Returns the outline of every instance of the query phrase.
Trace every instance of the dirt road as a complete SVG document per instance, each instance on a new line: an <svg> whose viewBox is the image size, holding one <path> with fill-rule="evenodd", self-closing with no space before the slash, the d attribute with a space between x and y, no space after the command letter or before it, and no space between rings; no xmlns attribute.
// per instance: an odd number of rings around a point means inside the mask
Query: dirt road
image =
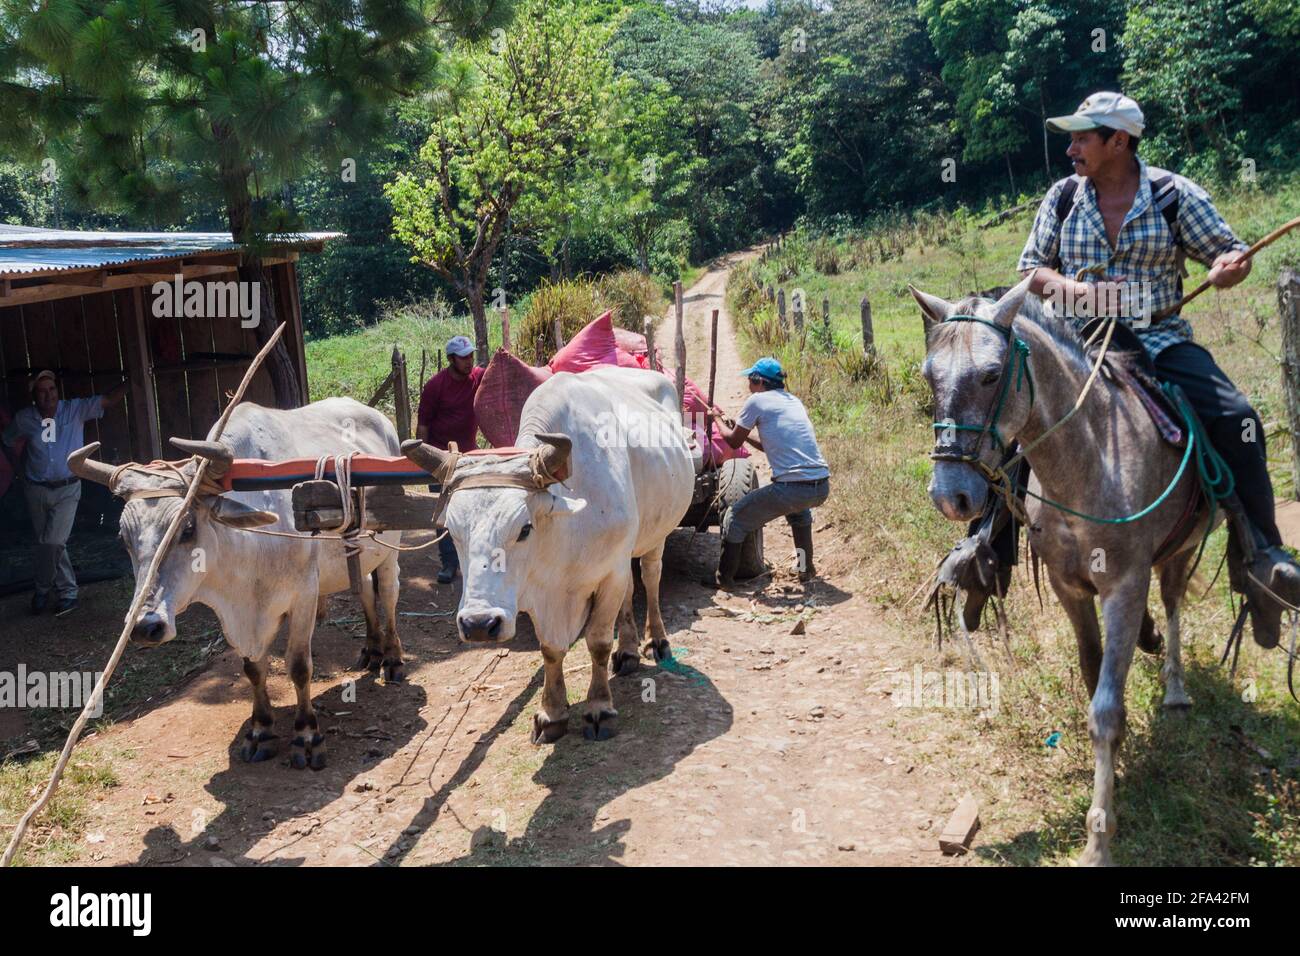
<svg viewBox="0 0 1300 956"><path fill-rule="evenodd" d="M775 571L755 593L717 596L695 583L717 561L717 533L676 532L668 545L663 602L675 660L614 682L621 729L614 739L594 744L573 731L553 747L529 743L530 720L541 685L540 658L527 623L509 646L484 648L459 644L450 621L459 591L434 584L432 550L404 558L400 629L408 655L408 682L385 686L349 670L363 632L358 609L347 595L335 597L315 640L314 699L329 741L329 767L318 773L291 770L285 758L250 766L236 756L251 704L238 658L229 649L169 700L85 744L112 757L120 782L92 811L81 862L191 865L528 863L741 864L951 864L938 852L937 835L965 787L948 776L942 716L912 711L904 720L887 693L903 665L902 636L890 633L861 587L837 575L836 553L849 546L819 520L817 538L824 580L807 593L789 570L794 546L784 522L768 526L765 549ZM723 292L732 259L710 269L686 294L690 376L707 387L708 311L721 309L717 403L735 413L745 384ZM282 745L291 737L292 689L278 657L269 683ZM586 687L587 654L578 646L567 662L572 700ZM664 323L657 341L671 355L671 324Z"/></svg>

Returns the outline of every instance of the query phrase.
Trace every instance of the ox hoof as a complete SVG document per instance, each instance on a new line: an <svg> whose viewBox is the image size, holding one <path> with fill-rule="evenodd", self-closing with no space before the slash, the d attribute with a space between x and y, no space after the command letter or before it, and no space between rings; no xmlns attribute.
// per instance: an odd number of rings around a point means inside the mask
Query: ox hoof
<svg viewBox="0 0 1300 956"><path fill-rule="evenodd" d="M383 661L381 650L367 646L361 649L357 660L354 666L354 670L378 670Z"/></svg>
<svg viewBox="0 0 1300 956"><path fill-rule="evenodd" d="M399 683L404 680L403 663L401 660L392 660L384 659L382 663L382 669L383 681L386 683Z"/></svg>
<svg viewBox="0 0 1300 956"><path fill-rule="evenodd" d="M667 639L651 640L642 651L648 657L652 657L658 663L671 658L672 654L670 643Z"/></svg>
<svg viewBox="0 0 1300 956"><path fill-rule="evenodd" d="M326 765L325 737L316 732L309 741L301 736L295 738L292 745L293 749L290 759L290 766L294 769L305 769L309 767L314 770L322 770Z"/></svg>
<svg viewBox="0 0 1300 956"><path fill-rule="evenodd" d="M245 737L245 742L241 748L240 755L245 762L254 763L272 759L276 753L276 747L269 742L276 739L276 735L265 732L249 732Z"/></svg>
<svg viewBox="0 0 1300 956"><path fill-rule="evenodd" d="M554 721L544 721L540 714L535 714L533 720L532 744L554 743L567 733L567 718Z"/></svg>
<svg viewBox="0 0 1300 956"><path fill-rule="evenodd" d="M615 676L627 676L633 674L639 669L640 663L639 655L634 652L615 651L612 657L612 669Z"/></svg>
<svg viewBox="0 0 1300 956"><path fill-rule="evenodd" d="M603 709L596 712L589 712L584 714L584 722L583 735L586 740L595 741L607 740L615 736L617 729L617 711L612 709Z"/></svg>

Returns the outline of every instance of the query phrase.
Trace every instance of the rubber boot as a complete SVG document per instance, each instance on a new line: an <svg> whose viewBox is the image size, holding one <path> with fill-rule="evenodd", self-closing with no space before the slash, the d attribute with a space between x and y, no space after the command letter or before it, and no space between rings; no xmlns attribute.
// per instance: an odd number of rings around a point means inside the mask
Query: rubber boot
<svg viewBox="0 0 1300 956"><path fill-rule="evenodd" d="M724 540L718 568L715 575L705 579L700 583L706 587L716 589L731 590L736 587L735 575L739 567L743 543L734 543Z"/></svg>
<svg viewBox="0 0 1300 956"><path fill-rule="evenodd" d="M813 580L816 576L813 555L813 530L811 525L795 526L791 529L796 549L802 560L800 561L799 580L804 583Z"/></svg>

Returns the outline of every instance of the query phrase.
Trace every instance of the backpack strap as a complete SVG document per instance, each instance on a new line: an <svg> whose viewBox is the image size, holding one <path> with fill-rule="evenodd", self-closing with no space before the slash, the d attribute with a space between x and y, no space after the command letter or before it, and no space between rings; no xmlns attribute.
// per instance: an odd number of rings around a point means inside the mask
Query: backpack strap
<svg viewBox="0 0 1300 956"><path fill-rule="evenodd" d="M1060 195L1055 206L1055 213L1059 229L1072 208L1077 196L1077 192L1081 181L1078 176L1072 175L1065 180ZM1058 251L1051 264L1052 269L1059 271L1063 264Z"/></svg>

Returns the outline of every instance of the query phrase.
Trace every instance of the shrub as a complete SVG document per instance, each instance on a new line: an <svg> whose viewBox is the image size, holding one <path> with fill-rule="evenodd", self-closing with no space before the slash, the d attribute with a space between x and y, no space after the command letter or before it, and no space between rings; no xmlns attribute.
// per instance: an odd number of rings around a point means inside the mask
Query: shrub
<svg viewBox="0 0 1300 956"><path fill-rule="evenodd" d="M555 354L554 329L555 320L560 320L562 333L566 342L610 306L599 284L582 278L553 283L544 281L528 298L526 314L519 325L517 342L512 343L518 354L532 356L539 336L544 342L544 352L548 356Z"/></svg>
<svg viewBox="0 0 1300 956"><path fill-rule="evenodd" d="M643 331L645 315L659 316L667 309L667 303L655 279L634 269L626 269L603 276L599 283L599 290L608 308L612 308L614 325L637 332Z"/></svg>

